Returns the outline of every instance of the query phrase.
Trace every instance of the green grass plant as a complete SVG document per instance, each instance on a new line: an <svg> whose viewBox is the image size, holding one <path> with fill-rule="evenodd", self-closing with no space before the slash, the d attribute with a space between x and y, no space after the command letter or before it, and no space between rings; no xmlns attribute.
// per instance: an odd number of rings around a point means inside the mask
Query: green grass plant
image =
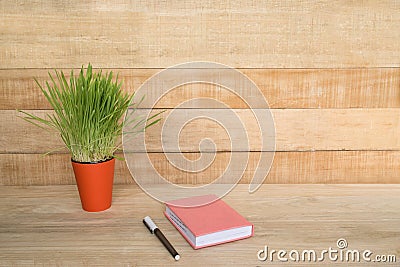
<svg viewBox="0 0 400 267"><path fill-rule="evenodd" d="M128 123L132 124L130 134L136 134L159 121L158 113L147 119L136 116L134 112L130 112L131 118L123 119L127 109L136 109L143 99L134 104L134 94L129 94L121 89L122 83L118 81L118 76L113 80L113 71L103 74L101 70L95 74L90 63L86 70L82 67L78 76L71 71L69 82L62 71L55 70L55 77L49 72L50 81L43 86L35 79L37 84L52 107L55 111L42 118L24 111L19 110L20 113L24 114L23 119L40 127L49 127L56 130L60 135L65 145L70 152L73 161L80 162L101 162L114 157L117 150L121 148L121 140L124 124Z"/></svg>

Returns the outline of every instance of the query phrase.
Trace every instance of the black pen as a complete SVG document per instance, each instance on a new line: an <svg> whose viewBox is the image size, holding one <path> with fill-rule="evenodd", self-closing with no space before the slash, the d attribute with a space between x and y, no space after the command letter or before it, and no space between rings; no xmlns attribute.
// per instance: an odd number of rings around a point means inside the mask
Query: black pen
<svg viewBox="0 0 400 267"><path fill-rule="evenodd" d="M152 234L155 234L164 246L170 253L177 262L180 258L180 256L178 253L174 248L155 224L148 215L143 220L143 222Z"/></svg>

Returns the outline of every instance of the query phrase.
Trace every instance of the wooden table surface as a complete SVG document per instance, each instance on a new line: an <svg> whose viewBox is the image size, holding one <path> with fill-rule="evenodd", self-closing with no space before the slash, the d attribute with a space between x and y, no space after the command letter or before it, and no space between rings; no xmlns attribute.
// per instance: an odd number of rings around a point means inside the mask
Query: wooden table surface
<svg viewBox="0 0 400 267"><path fill-rule="evenodd" d="M314 250L318 253L325 249L337 249L337 240L341 238L346 239L348 246L345 250L373 251L371 259L378 255L395 255L398 263L369 263L362 260L358 263L352 263L351 266L400 266L400 185L263 185L255 194L247 194L247 185L239 185L223 199L255 225L255 234L252 238L194 251L163 215L164 206L147 195L134 184L114 187L113 205L108 211L97 213L86 213L81 208L76 186L36 186L22 187L4 186L0 187L0 266L21 266L25 265L50 266L194 266L264 266L283 265L275 256L274 260L259 261L257 252L267 246L269 250L298 250L301 254L303 250ZM141 219L149 214L181 255L181 259L176 263L157 239L144 226ZM326 255L324 261L312 263L306 261L282 263L286 266L309 266L330 265L347 266L348 262L332 261Z"/></svg>

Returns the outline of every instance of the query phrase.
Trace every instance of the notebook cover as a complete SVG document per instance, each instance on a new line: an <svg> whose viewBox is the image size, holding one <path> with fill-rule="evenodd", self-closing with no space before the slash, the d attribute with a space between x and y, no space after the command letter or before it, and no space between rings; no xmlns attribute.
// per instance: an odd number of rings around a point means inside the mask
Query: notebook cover
<svg viewBox="0 0 400 267"><path fill-rule="evenodd" d="M206 202L204 200L212 201L218 198L214 195L207 195L205 196L199 196L171 201L166 204L185 225L196 237L212 233L239 227L250 226L252 227L252 231L251 235L237 238L217 243L209 244L204 246L198 247L190 242L190 241L186 236L166 213L164 212L165 215L184 237L192 247L196 249L198 248L216 245L223 243L230 242L250 237L254 234L254 226L227 204L223 200L219 199L206 205L193 207L179 207L182 206L191 206ZM173 206L175 205L181 205L179 206Z"/></svg>

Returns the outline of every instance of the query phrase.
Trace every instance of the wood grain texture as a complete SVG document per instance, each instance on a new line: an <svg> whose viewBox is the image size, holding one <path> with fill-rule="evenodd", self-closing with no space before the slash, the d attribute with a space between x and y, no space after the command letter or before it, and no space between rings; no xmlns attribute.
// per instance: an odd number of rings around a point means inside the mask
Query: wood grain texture
<svg viewBox="0 0 400 267"><path fill-rule="evenodd" d="M350 182L399 183L400 119L400 6L399 1L275 1L186 1L129 0L85 1L72 0L60 1L40 1L0 0L0 157L1 172L7 174L0 184L74 184L67 153L62 149L58 154L43 158L37 155L62 146L60 139L52 133L34 127L16 117L15 109L24 109L40 115L48 114L50 108L32 79L36 77L42 82L47 79L47 71L57 68L68 72L90 62L96 67L119 72L128 92L132 92L156 72L172 65L190 61L214 61L237 68L254 81L268 101L275 119L277 156L269 182L302 183L345 183ZM218 148L217 167L190 178L165 163L160 141L161 124L147 132L146 140L159 169L177 183L207 183L224 167L231 149L229 137L218 124L205 120L194 120L183 129L179 146L188 158L197 158L200 140L205 137L213 139ZM243 181L249 181L250 174L260 150L260 134L248 108L238 96L214 85L183 85L163 97L156 107L168 109L165 116L182 101L199 97L210 97L225 103L235 111L245 124L250 143L249 147L241 146L232 153L251 151L251 161ZM131 183L126 166L120 161L117 166L116 183ZM176 113L181 117L191 110L201 113L207 108L216 108L195 103ZM173 137L166 135L165 152L176 152L177 148L172 146ZM254 98L246 88L241 88L239 96ZM243 140L233 135L233 142L242 144ZM144 102L142 108L149 108L149 103Z"/></svg>
<svg viewBox="0 0 400 267"><path fill-rule="evenodd" d="M267 100L270 108L400 108L400 68L371 68L369 69L238 69L255 83ZM54 70L38 69L2 69L0 73L0 109L50 109L49 104L34 81L34 77L42 84L49 80L48 73ZM157 103L156 108L173 108L185 100L201 97L209 97L222 102L233 108L248 108L243 100L234 94L223 88L205 84L192 84L179 87L167 94ZM118 73L124 89L131 93L136 90L149 78L161 69L113 69L113 73ZM238 92L241 97L252 99L250 93L244 88ZM146 100L141 104L141 108L152 108ZM69 74L71 69L63 69L64 74ZM200 107L194 103L188 107ZM156 90L151 93L156 95ZM75 74L79 71L75 69Z"/></svg>
<svg viewBox="0 0 400 267"><path fill-rule="evenodd" d="M76 0L61 1L56 4L52 1L31 2L8 0L0 2L0 34L2 43L0 51L0 68L64 68L78 67L89 62L101 68L137 68L164 68L178 63L197 60L220 62L234 67L255 68L298 68L399 67L400 63L399 47L400 43L400 7L397 1L340 2L330 1L261 1L243 0L235 2L214 0L203 3L190 1L183 4L179 1L160 2L156 0L148 1L91 1L86 3Z"/></svg>
<svg viewBox="0 0 400 267"><path fill-rule="evenodd" d="M312 249L316 251L337 247L335 242L340 238L347 239L348 249L362 251L369 248L374 255L397 255L397 263L381 264L387 266L397 266L400 252L400 212L398 208L400 201L400 185L264 185L255 194L248 194L246 185L238 186L224 198L227 203L255 225L254 236L248 239L200 250L193 250L163 215L164 206L148 196L136 186L135 185L114 187L113 206L109 210L99 213L88 213L81 210L78 193L75 186L21 187L0 187L0 210L2 214L0 232L0 265L5 266L37 265L66 266L214 266L281 266L280 261L262 262L257 259L257 252L267 246L271 249L298 250ZM150 215L181 255L181 259L176 263L158 240L147 231L142 222L142 218ZM289 262L299 266L342 264L325 259L322 263L301 262ZM352 262L350 266L375 266L364 262Z"/></svg>
<svg viewBox="0 0 400 267"><path fill-rule="evenodd" d="M276 133L276 151L335 150L400 150L400 108L389 108L387 109L278 109L271 110L274 118ZM1 124L0 129L0 153L44 153L62 146L61 140L56 133L44 130L28 123L17 116L17 111L1 110L0 115ZM164 133L164 147L161 146L161 132L163 127L162 123L155 125L146 132L146 138L147 152L175 152L179 151L186 152L194 152L199 151L199 143L204 138L210 138L215 142L218 151L231 151L231 143L228 133L216 122L206 119L196 119L187 124L182 130L179 140L180 149L174 145L174 136ZM257 122L251 111L247 109L233 110L243 123L247 132L249 143L249 148L243 141L238 139L231 133L231 140L238 145L237 151L262 151L260 133ZM190 112L194 112L199 115L205 114L206 110L200 110L180 109L175 111L174 118L183 118ZM44 110L35 111L31 112L44 117L49 111ZM226 112L223 110L212 110L211 113ZM171 110L167 110L162 117L166 118ZM172 127L183 127L184 125L174 125Z"/></svg>
<svg viewBox="0 0 400 267"><path fill-rule="evenodd" d="M324 183L335 184L366 183L400 183L400 151L321 151L317 152L276 152L270 173L263 183L280 184ZM0 180L0 185L52 185L75 184L74 176L70 162L70 154L55 154L48 156L44 156L36 154L2 154L0 158L0 172L2 176ZM219 152L210 167L203 171L196 173L181 171L171 165L163 153L150 153L149 156L155 169L164 177L173 183L180 184L201 184L213 182L228 165L230 152ZM124 161L116 161L115 184L128 184L135 183ZM250 183L260 156L259 152L250 152L248 165L239 183ZM200 153L185 153L185 158L194 159L199 157ZM144 168L144 163L138 161L134 168ZM235 172L242 171L233 166ZM153 183L150 177L148 183Z"/></svg>

